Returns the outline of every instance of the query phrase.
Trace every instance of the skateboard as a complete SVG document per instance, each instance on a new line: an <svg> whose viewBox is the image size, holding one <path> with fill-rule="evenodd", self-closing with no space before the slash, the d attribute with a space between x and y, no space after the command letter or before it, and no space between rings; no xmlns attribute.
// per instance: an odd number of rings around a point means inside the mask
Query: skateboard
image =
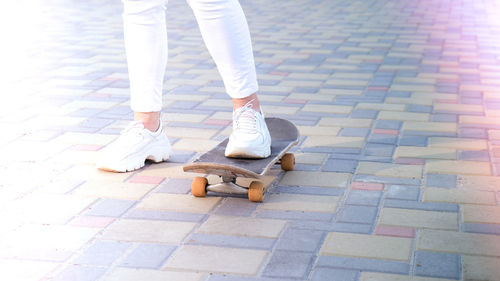
<svg viewBox="0 0 500 281"><path fill-rule="evenodd" d="M263 202L265 193L265 185L260 179L276 164L280 163L282 170L289 171L294 169L295 161L294 153L287 153L291 147L298 143L299 134L297 129L293 123L284 119L276 118L265 118L266 123L270 133L272 141L271 146L271 153L269 157L262 159L231 158L225 157L224 152L229 139L227 138L211 150L203 154L192 162L182 167L185 172L192 172L219 176L221 180L219 183L209 185L206 177L195 177L192 182L191 188L192 194L196 197L205 197L208 191L220 193L247 195L249 200L253 202ZM248 187L237 184L235 179L238 177L249 178L253 180Z"/></svg>

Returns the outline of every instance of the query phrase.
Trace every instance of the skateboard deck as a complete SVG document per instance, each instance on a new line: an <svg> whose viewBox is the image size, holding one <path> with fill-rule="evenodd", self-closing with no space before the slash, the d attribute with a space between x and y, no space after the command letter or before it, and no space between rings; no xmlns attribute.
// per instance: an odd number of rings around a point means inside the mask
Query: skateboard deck
<svg viewBox="0 0 500 281"><path fill-rule="evenodd" d="M192 187L193 196L204 197L207 191L211 191L223 193L242 194L248 194L250 201L262 202L264 194L264 186L260 179L279 161L283 170L293 170L294 162L294 158L293 154L287 152L292 146L298 143L298 131L294 124L284 119L278 118L266 118L265 120L271 135L271 153L269 157L262 159L232 158L225 157L224 153L229 138L227 138L211 150L203 154L191 163L185 165L182 169L186 172L193 172L211 175L219 175L223 181L219 184L209 185L207 179L203 177L197 177L193 180ZM244 187L236 184L236 177L251 178L256 180L251 183L249 187Z"/></svg>

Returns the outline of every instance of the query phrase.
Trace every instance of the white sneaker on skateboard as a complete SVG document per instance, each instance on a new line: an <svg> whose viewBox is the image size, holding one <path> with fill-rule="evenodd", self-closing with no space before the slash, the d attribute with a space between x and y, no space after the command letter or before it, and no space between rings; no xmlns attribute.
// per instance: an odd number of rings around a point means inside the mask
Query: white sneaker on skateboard
<svg viewBox="0 0 500 281"><path fill-rule="evenodd" d="M225 150L225 156L233 158L265 158L269 156L271 152L271 137L265 121L262 109L258 112L253 109L250 101L244 106L238 109L233 112L233 129Z"/></svg>

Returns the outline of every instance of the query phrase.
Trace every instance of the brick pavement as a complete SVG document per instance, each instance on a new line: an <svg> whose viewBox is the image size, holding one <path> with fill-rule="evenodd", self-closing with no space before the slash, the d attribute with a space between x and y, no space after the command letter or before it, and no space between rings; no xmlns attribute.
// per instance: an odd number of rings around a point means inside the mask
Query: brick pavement
<svg viewBox="0 0 500 281"><path fill-rule="evenodd" d="M181 280L185 281L374 280L500 280L500 39L499 2L494 0L346 1L334 0L242 1L252 32L263 106L268 115L291 119L301 131L296 170L285 174L275 168L267 179L270 190L264 203L256 204L235 196L193 198L190 194L190 174L183 173L180 167L198 154L208 150L229 134L231 106L213 63L203 45L190 10L184 1L170 1L168 13L170 54L165 86L163 117L175 152L169 162L151 165L132 173L116 174L97 171L93 165L96 153L116 136L132 117L128 104L127 73L123 47L119 1L43 1L12 17L22 35L5 40L12 63L3 76L0 118L0 268L1 280Z"/></svg>

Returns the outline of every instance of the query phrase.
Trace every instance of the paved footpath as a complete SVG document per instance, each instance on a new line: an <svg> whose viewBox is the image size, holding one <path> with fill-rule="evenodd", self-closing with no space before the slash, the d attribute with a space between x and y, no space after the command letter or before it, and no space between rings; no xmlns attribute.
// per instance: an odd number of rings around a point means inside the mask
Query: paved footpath
<svg viewBox="0 0 500 281"><path fill-rule="evenodd" d="M243 198L224 196L193 198L190 193L191 174L182 173L182 165L217 144L230 133L231 106L214 65L203 44L191 11L185 1L171 0L168 12L170 53L164 97L163 120L175 152L170 161L129 173L106 173L95 169L94 160L99 150L115 138L133 116L129 108L127 71L122 38L121 3L117 0L41 0L31 5L4 10L10 17L7 36L2 38L2 71L0 114L0 280L85 281L89 280L274 281L292 280L389 281L500 280L500 25L498 0L346 0L242 1L252 33L264 111L270 116L286 117L298 126L302 137L296 149L297 170L285 173L276 167L266 179L270 189L264 203L254 204Z"/></svg>

